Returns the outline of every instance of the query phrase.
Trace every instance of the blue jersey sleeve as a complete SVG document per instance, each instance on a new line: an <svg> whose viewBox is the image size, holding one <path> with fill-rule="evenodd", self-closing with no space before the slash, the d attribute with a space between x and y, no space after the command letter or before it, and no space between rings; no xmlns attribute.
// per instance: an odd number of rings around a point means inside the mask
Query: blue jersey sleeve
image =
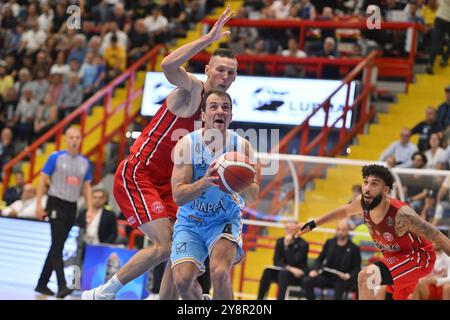
<svg viewBox="0 0 450 320"><path fill-rule="evenodd" d="M41 172L42 173L46 174L47 176L51 176L55 170L56 166L57 159L60 154L60 152L53 152L49 157L44 165L44 166Z"/></svg>
<svg viewBox="0 0 450 320"><path fill-rule="evenodd" d="M88 165L86 173L84 178L84 182L89 181L93 180L92 179L91 166L90 161L86 158L87 163Z"/></svg>

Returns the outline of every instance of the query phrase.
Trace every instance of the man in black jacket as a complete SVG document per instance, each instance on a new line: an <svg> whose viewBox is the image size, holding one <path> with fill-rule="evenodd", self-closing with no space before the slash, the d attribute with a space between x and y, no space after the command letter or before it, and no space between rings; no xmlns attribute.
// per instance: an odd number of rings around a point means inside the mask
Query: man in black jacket
<svg viewBox="0 0 450 320"><path fill-rule="evenodd" d="M303 289L308 300L315 300L314 287L327 288L334 288L334 300L341 300L345 298L344 293L350 289L356 283L361 266L361 257L360 248L353 243L349 238L349 227L346 219L340 222L336 230L336 237L327 240L319 256L316 260L308 275L303 280Z"/></svg>
<svg viewBox="0 0 450 320"><path fill-rule="evenodd" d="M303 277L307 271L307 256L309 248L309 244L301 238L295 238L293 233L288 230L296 223L292 221L287 223L285 236L277 240L273 260L274 266L270 266L265 269L261 280L257 299L262 300L266 294L272 282L276 282L279 286L277 300L284 300L286 290L289 285L299 285Z"/></svg>
<svg viewBox="0 0 450 320"><path fill-rule="evenodd" d="M109 195L107 191L102 189L96 189L92 191L92 206L95 212L92 216L86 215L86 208L78 213L77 225L85 231L84 238L84 242L92 244L107 243L114 244L116 240L118 231L117 230L117 221L116 214L112 211L106 209L105 206L108 202Z"/></svg>

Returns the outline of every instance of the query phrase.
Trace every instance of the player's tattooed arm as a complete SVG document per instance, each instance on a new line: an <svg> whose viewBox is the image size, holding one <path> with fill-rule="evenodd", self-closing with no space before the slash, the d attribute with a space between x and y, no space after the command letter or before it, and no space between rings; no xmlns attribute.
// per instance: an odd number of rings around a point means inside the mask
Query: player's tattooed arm
<svg viewBox="0 0 450 320"><path fill-rule="evenodd" d="M422 218L410 207L404 206L399 211L396 218L396 222L395 226L397 235L401 236L402 235L409 231L414 233L438 244L443 250L447 255L450 255L450 240L434 226L427 222Z"/></svg>
<svg viewBox="0 0 450 320"><path fill-rule="evenodd" d="M423 237L428 240L434 241L439 233L439 230L419 216L413 209L407 206L403 206L399 211L396 217L395 229L398 236L403 236L407 232L411 232Z"/></svg>
<svg viewBox="0 0 450 320"><path fill-rule="evenodd" d="M396 217L395 227L397 235L402 236L408 231L416 234L417 235L422 236L426 239L434 242L439 245L446 254L450 256L450 240L434 226L429 223L422 218L411 208L407 206L403 206L399 211Z"/></svg>

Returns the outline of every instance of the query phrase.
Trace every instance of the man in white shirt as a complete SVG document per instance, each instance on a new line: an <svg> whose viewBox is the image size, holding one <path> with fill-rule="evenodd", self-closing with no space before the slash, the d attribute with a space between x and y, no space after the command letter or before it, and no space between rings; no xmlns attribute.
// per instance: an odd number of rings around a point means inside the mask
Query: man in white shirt
<svg viewBox="0 0 450 320"><path fill-rule="evenodd" d="M46 40L47 36L45 32L39 29L39 24L37 20L36 20L31 24L31 28L22 35L20 48L19 51L26 50L29 52L34 52L40 49L44 44Z"/></svg>
<svg viewBox="0 0 450 320"><path fill-rule="evenodd" d="M109 243L114 244L117 237L117 221L115 213L105 208L108 202L109 196L108 191L101 189L96 189L92 191L92 203L93 211L88 213L87 210L81 210L77 218L77 225L81 227L85 231L84 236L84 241L90 244Z"/></svg>
<svg viewBox="0 0 450 320"><path fill-rule="evenodd" d="M400 133L400 140L395 141L381 154L380 159L382 161L386 161L390 157L394 157L397 165L397 167L402 167L406 168L411 167L412 163L411 162L411 158L414 153L418 151L418 147L410 141L411 133L408 128L403 128Z"/></svg>
<svg viewBox="0 0 450 320"><path fill-rule="evenodd" d="M24 185L22 194L21 199L14 202L9 206L2 210L2 215L12 217L32 219L36 219L36 189L29 183ZM46 198L43 198L42 205L45 206L46 202Z"/></svg>
<svg viewBox="0 0 450 320"><path fill-rule="evenodd" d="M165 35L169 29L169 23L166 17L162 15L162 11L160 7L156 6L152 10L151 15L147 16L144 20L145 25L149 33L153 39L155 43L162 43L165 39Z"/></svg>

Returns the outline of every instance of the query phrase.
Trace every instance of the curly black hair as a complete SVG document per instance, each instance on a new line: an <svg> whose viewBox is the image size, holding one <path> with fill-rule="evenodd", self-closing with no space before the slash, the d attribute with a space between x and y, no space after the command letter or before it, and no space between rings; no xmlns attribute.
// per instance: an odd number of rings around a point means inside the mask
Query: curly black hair
<svg viewBox="0 0 450 320"><path fill-rule="evenodd" d="M362 178L366 178L370 176L374 176L384 181L385 185L392 189L394 181L394 177L393 176L388 168L380 165L378 165L372 164L374 165L369 165L363 166L362 171Z"/></svg>

